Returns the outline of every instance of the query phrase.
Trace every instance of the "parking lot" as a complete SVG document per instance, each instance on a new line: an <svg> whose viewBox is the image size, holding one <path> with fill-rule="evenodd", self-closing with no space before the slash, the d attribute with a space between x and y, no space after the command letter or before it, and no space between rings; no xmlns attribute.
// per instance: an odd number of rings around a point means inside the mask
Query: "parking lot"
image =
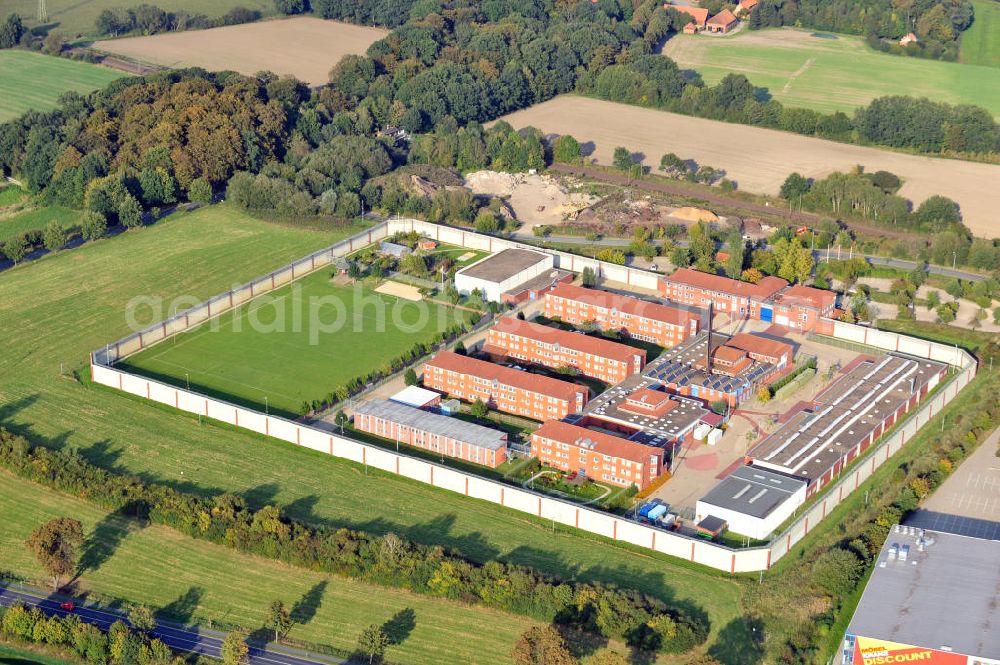
<svg viewBox="0 0 1000 665"><path fill-rule="evenodd" d="M1000 540L1000 459L995 455L1000 437L999 428L969 457L907 521L906 525L989 539Z"/></svg>

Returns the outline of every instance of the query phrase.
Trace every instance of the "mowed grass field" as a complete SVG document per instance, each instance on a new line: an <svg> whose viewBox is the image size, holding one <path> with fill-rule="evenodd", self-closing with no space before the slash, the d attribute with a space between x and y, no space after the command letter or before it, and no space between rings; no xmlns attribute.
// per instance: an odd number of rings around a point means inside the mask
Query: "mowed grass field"
<svg viewBox="0 0 1000 665"><path fill-rule="evenodd" d="M65 228L70 228L78 226L82 212L55 206L27 210L7 217L0 217L0 243L29 231L44 229L50 222L55 221Z"/></svg>
<svg viewBox="0 0 1000 665"><path fill-rule="evenodd" d="M141 3L124 2L120 0L46 0L46 8L48 15L48 21L45 25L71 38L95 35L95 19L104 9L120 9L134 6ZM184 11L190 14L203 14L212 18L221 16L233 8L240 6L261 11L265 15L275 13L274 3L269 0L166 0L158 0L153 4L167 11ZM10 12L16 12L23 18L29 27L37 27L37 0L4 0L2 7L4 16Z"/></svg>
<svg viewBox="0 0 1000 665"><path fill-rule="evenodd" d="M510 650L518 635L536 622L515 615L369 584L348 578L298 569L279 563L237 553L218 545L194 540L164 526L148 526L116 516L75 497L63 495L0 471L0 517L5 525L0 538L0 556L4 570L38 581L46 576L24 543L34 528L53 517L70 516L83 522L87 540L81 551L80 589L115 599L144 603L157 610L166 609L176 620L196 622L220 621L254 630L264 627L270 602L280 598L288 608L300 607L301 624L294 626L288 637L351 651L360 633L368 624L388 622L400 612L413 611L414 629L401 643L390 648L387 656L397 663L508 663Z"/></svg>
<svg viewBox="0 0 1000 665"><path fill-rule="evenodd" d="M468 320L470 312L432 303L410 301L374 292L370 279L356 285L337 286L331 283L332 267L327 267L184 333L161 342L124 361L123 368L184 387L189 380L191 387L210 395L264 409L266 400L271 412L298 417L301 403L321 398L353 379L381 367L418 343L430 343L435 334Z"/></svg>
<svg viewBox="0 0 1000 665"><path fill-rule="evenodd" d="M84 369L88 352L126 334L125 302L141 294L168 299L188 293L204 299L333 242L339 234L270 224L245 217L232 208L217 206L166 219L142 231L130 232L0 273L0 376L0 423L54 447L71 446L95 463L206 495L229 491L243 495L254 507L272 502L299 519L379 533L393 532L420 542L443 544L479 561L498 558L532 566L560 577L604 582L642 590L666 601L706 612L711 622L711 643L740 644L750 639L741 611L742 582L672 559L544 523L530 516L363 467L246 432L200 423L198 419L99 386L88 387L66 376L73 367ZM237 599L252 590L240 578L227 593ZM175 554L161 545L156 556L169 560ZM222 620L225 611L203 613ZM493 624L482 624L483 633L497 629ZM661 661L676 664L688 659L679 657Z"/></svg>
<svg viewBox="0 0 1000 665"><path fill-rule="evenodd" d="M0 51L0 123L19 116L28 110L45 111L54 108L59 97L65 92L74 91L82 94L100 88L126 74L105 67L27 51L7 49Z"/></svg>
<svg viewBox="0 0 1000 665"><path fill-rule="evenodd" d="M848 113L878 97L888 95L907 95L958 104L974 104L983 107L1000 118L1000 69L969 64L952 63L884 54L869 48L860 37L783 28L759 31L743 31L733 36L718 38L701 35L677 35L667 42L662 51L684 68L695 69L709 83L714 84L729 73L744 73L755 86L766 88L769 94L784 104L827 112L840 110ZM990 36L991 46L986 51L1000 48Z"/></svg>
<svg viewBox="0 0 1000 665"><path fill-rule="evenodd" d="M313 86L327 83L330 70L344 55L364 53L372 43L386 36L388 30L325 20L313 17L297 17L209 29L98 41L93 46L99 50L169 67L198 66L211 71L232 70L249 75L265 69L281 75L290 74Z"/></svg>
<svg viewBox="0 0 1000 665"><path fill-rule="evenodd" d="M962 34L960 45L960 59L962 63L1000 68L1000 0L972 0L975 18L972 26Z"/></svg>

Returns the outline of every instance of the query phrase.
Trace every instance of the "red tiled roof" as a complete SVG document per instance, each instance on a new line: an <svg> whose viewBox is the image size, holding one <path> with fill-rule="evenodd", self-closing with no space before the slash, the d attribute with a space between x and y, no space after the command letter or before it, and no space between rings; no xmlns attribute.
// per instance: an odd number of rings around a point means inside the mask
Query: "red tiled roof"
<svg viewBox="0 0 1000 665"><path fill-rule="evenodd" d="M729 9L725 9L709 19L707 23L710 25L722 27L728 26L737 21L736 17Z"/></svg>
<svg viewBox="0 0 1000 665"><path fill-rule="evenodd" d="M699 26L704 25L708 17L708 9L703 8L675 5L668 3L664 5L664 9L672 9L691 16Z"/></svg>
<svg viewBox="0 0 1000 665"><path fill-rule="evenodd" d="M721 346L712 353L713 360L724 362L731 364L738 362L746 357L746 351L732 346Z"/></svg>
<svg viewBox="0 0 1000 665"><path fill-rule="evenodd" d="M493 331L524 337L547 344L557 344L561 347L592 355L630 363L635 355L639 355L645 360L645 350L575 332L563 330L507 316L502 318L492 327Z"/></svg>
<svg viewBox="0 0 1000 665"><path fill-rule="evenodd" d="M836 295L831 291L803 285L796 284L779 295L778 303L784 305L807 306L822 310L832 307L835 303L836 299Z"/></svg>
<svg viewBox="0 0 1000 665"><path fill-rule="evenodd" d="M766 276L757 284L753 284L718 275L701 272L690 268L680 268L662 280L666 283L675 283L718 292L745 297L761 299L768 298L789 285L786 280L772 276Z"/></svg>
<svg viewBox="0 0 1000 665"><path fill-rule="evenodd" d="M748 353L771 357L778 358L787 353L790 359L794 349L791 344L770 339L747 333L736 333L724 345L744 350Z"/></svg>
<svg viewBox="0 0 1000 665"><path fill-rule="evenodd" d="M573 300L608 309L616 309L621 312L665 323L676 326L687 327L691 320L700 319L700 313L690 311L604 291L566 284L558 286L547 294L557 297Z"/></svg>
<svg viewBox="0 0 1000 665"><path fill-rule="evenodd" d="M746 10L750 10L757 6L760 0L740 0L739 4Z"/></svg>
<svg viewBox="0 0 1000 665"><path fill-rule="evenodd" d="M573 383L535 374L472 358L449 351L441 351L427 362L425 366L432 366L460 373L467 374L490 380L495 380L502 384L574 402L578 392L585 392L584 388Z"/></svg>
<svg viewBox="0 0 1000 665"><path fill-rule="evenodd" d="M590 450L613 457L643 463L648 463L649 457L662 455L661 449L589 429L561 421L552 420L545 423L532 434L552 440L573 445L582 439L588 439L595 444Z"/></svg>
<svg viewBox="0 0 1000 665"><path fill-rule="evenodd" d="M672 400L668 394L662 391L648 388L639 388L627 396L624 403L619 405L620 409L634 413L639 413L659 418L677 406L678 402Z"/></svg>

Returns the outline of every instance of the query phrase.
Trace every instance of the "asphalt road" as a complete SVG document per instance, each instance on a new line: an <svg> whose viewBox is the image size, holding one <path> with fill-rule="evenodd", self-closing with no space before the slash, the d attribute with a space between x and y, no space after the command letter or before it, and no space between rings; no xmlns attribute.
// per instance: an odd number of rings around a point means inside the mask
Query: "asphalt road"
<svg viewBox="0 0 1000 665"><path fill-rule="evenodd" d="M206 629L159 621L156 629L150 633L178 652L194 653L220 659L220 648L227 633ZM347 661L327 656L314 654L302 650L268 645L264 648L250 647L250 665L328 665L341 664ZM44 590L16 585L0 586L0 605L9 606L19 600L30 606L37 606L49 615L65 615L70 613L60 608L60 604L66 597L53 597ZM90 604L84 605L75 601L77 605L72 612L88 623L94 624L105 630L116 621L125 619L125 614L117 610Z"/></svg>

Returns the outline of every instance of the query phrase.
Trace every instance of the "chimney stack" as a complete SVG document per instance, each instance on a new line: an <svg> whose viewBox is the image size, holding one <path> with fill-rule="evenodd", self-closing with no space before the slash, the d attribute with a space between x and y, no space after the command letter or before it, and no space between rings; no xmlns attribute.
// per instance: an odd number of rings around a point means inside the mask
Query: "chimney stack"
<svg viewBox="0 0 1000 665"><path fill-rule="evenodd" d="M712 361L711 357L712 351L711 344L712 346L713 320L713 304L710 300L708 307L707 345L706 348L706 370L710 375L712 371Z"/></svg>

